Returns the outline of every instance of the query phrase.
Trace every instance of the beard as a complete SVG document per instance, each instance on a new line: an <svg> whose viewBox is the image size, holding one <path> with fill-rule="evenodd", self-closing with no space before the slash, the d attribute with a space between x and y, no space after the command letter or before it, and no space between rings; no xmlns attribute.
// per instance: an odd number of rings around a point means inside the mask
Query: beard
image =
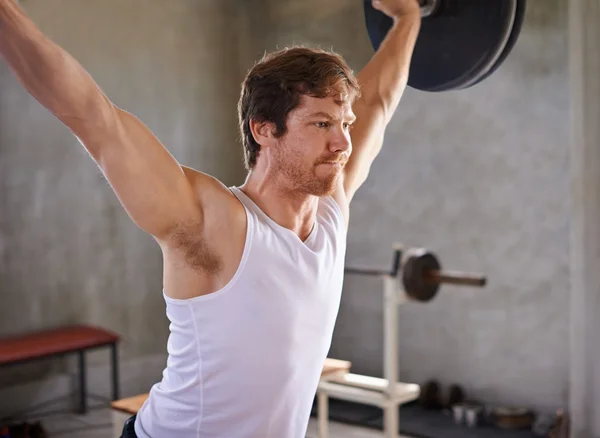
<svg viewBox="0 0 600 438"><path fill-rule="evenodd" d="M302 155L296 151L284 150L287 148L281 148L275 158L278 171L290 185L293 190L298 193L320 197L331 196L336 190L341 171L336 169L330 169L327 174L319 176L317 170L319 163L327 161L338 161L339 157L322 158L311 166L308 166L304 163Z"/></svg>

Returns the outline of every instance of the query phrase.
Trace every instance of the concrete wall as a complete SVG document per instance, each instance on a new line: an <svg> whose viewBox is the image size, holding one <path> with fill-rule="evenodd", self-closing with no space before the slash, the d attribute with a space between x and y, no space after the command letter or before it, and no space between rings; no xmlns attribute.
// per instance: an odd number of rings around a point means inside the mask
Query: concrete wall
<svg viewBox="0 0 600 438"><path fill-rule="evenodd" d="M600 375L597 371L600 364L600 345L597 340L600 324L598 317L600 310L600 270L600 206L598 195L600 184L600 48L597 43L600 39L600 28L596 25L600 20L600 6L596 0L569 2L569 56L571 115L570 165L571 169L571 213L570 226L571 230L570 251L571 255L570 332L570 376L569 397L571 416L571 438L600 437L600 418L597 413L600 409Z"/></svg>
<svg viewBox="0 0 600 438"><path fill-rule="evenodd" d="M373 166L373 173L353 202L347 264L355 266L386 267L391 263L391 240L429 248L438 253L447 267L485 272L490 284L484 291L448 288L430 305L407 304L401 311L401 379L420 383L430 378L464 385L470 394L488 401L552 408L566 403L568 363L568 101L565 4L556 0L530 0L524 31L517 47L502 69L478 87L457 93L429 94L408 90L387 134L384 150ZM298 42L338 50L357 71L373 54L363 24L362 2L304 0L235 2L130 0L120 1L26 0L22 4L44 31L78 58L115 102L141 117L180 160L234 185L243 178L234 109L242 73L265 51ZM78 321L99 323L123 333L125 360L164 354L167 328L161 295L161 256L154 242L131 224L99 172L69 132L21 89L5 66L0 64L0 224L1 334ZM381 286L376 280L348 276L331 356L353 361L356 372L382 375L382 319ZM48 366L19 369L0 377L0 385L48 372Z"/></svg>
<svg viewBox="0 0 600 438"><path fill-rule="evenodd" d="M69 323L85 322L102 325L123 334L122 357L124 361L165 354L168 326L161 292L162 271L160 250L152 239L132 224L98 169L71 133L22 89L4 62L0 65L0 336ZM230 1L88 0L25 0L20 3L40 28L81 62L115 103L140 117L157 135L172 153L185 164L214 175L227 184L239 184L243 179L242 151L237 140L235 107L239 91L238 34L229 30L237 15ZM0 387L65 369L63 361L52 361L39 366L18 367L0 374ZM104 363L107 353L92 354L91 363ZM161 375L154 373L148 380L154 382Z"/></svg>
<svg viewBox="0 0 600 438"><path fill-rule="evenodd" d="M408 89L388 131L384 148L372 169L372 175L353 201L347 265L386 268L391 264L391 241L399 241L412 246L424 246L436 252L446 267L487 273L490 285L483 291L446 287L436 300L427 305L409 304L400 310L400 378L420 383L434 377L444 384L459 383L473 396L488 401L551 409L566 404L568 369L569 177L568 172L569 112L566 39L567 29L565 1L531 0L522 35L511 57L496 74L475 88L454 93L430 94ZM342 54L357 72L373 54L364 27L362 2L304 0L280 2L272 0L270 4L274 27L268 40L268 49L297 43L332 48ZM382 311L381 286L378 280L348 276L330 356L352 361L356 372L382 375Z"/></svg>

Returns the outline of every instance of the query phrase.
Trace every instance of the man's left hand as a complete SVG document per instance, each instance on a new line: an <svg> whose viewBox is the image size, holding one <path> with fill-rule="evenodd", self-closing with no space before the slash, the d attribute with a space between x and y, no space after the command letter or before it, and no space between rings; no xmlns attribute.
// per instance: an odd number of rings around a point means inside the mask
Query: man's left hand
<svg viewBox="0 0 600 438"><path fill-rule="evenodd" d="M420 6L418 0L373 0L372 3L373 7L394 19L406 16L421 15Z"/></svg>

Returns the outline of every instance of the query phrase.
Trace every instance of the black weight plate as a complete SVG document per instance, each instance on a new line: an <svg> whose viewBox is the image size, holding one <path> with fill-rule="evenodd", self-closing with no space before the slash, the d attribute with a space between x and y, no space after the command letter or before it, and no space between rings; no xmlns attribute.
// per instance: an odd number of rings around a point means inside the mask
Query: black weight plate
<svg viewBox="0 0 600 438"><path fill-rule="evenodd" d="M479 68L476 74L471 77L470 79L462 84L458 89L463 89L468 88L481 81L483 77L487 76L493 72L498 60L500 59L505 49L508 45L516 19L517 4L519 0L506 0L511 9L508 13L510 18L507 22L508 26L503 35L503 38L498 45L498 49L493 56L490 56L486 63Z"/></svg>
<svg viewBox="0 0 600 438"><path fill-rule="evenodd" d="M425 91L444 91L458 89L475 82L483 75L489 73L500 58L510 38L512 29L516 20L517 0L442 0L442 6L438 14L423 18L421 28L412 59L408 85L414 88ZM370 40L375 50L377 50L393 23L392 19L372 7L372 0L364 0L365 20Z"/></svg>
<svg viewBox="0 0 600 438"><path fill-rule="evenodd" d="M520 35L526 12L526 0L517 0L516 16L512 31L507 43L507 44L499 58L489 72L483 75L475 82L470 86L474 86L484 80L497 70L501 66L513 49Z"/></svg>
<svg viewBox="0 0 600 438"><path fill-rule="evenodd" d="M431 300L436 296L439 289L439 284L427 281L426 272L432 270L441 270L441 266L439 261L433 254L422 249L409 251L405 262L402 269L402 284L408 297L415 301L426 302Z"/></svg>

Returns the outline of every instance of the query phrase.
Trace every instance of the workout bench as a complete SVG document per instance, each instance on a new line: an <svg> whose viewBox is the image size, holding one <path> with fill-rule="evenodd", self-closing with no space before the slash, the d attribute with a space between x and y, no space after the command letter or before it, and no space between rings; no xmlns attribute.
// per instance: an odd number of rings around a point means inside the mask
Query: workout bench
<svg viewBox="0 0 600 438"><path fill-rule="evenodd" d="M32 361L74 354L78 354L79 400L79 413L87 414L87 394L85 354L88 351L109 346L111 354L112 399L116 401L119 397L118 360L117 345L120 339L119 335L108 331L102 328L83 325L75 325L50 330L46 330L0 339L0 367L19 364Z"/></svg>
<svg viewBox="0 0 600 438"><path fill-rule="evenodd" d="M150 394L141 394L136 396L115 401L111 403L112 413L113 436L117 437L121 435L125 421L132 416L138 413L144 403ZM350 372L351 363L347 361L332 359L327 358L325 362L321 375L321 381L325 380L341 378Z"/></svg>

